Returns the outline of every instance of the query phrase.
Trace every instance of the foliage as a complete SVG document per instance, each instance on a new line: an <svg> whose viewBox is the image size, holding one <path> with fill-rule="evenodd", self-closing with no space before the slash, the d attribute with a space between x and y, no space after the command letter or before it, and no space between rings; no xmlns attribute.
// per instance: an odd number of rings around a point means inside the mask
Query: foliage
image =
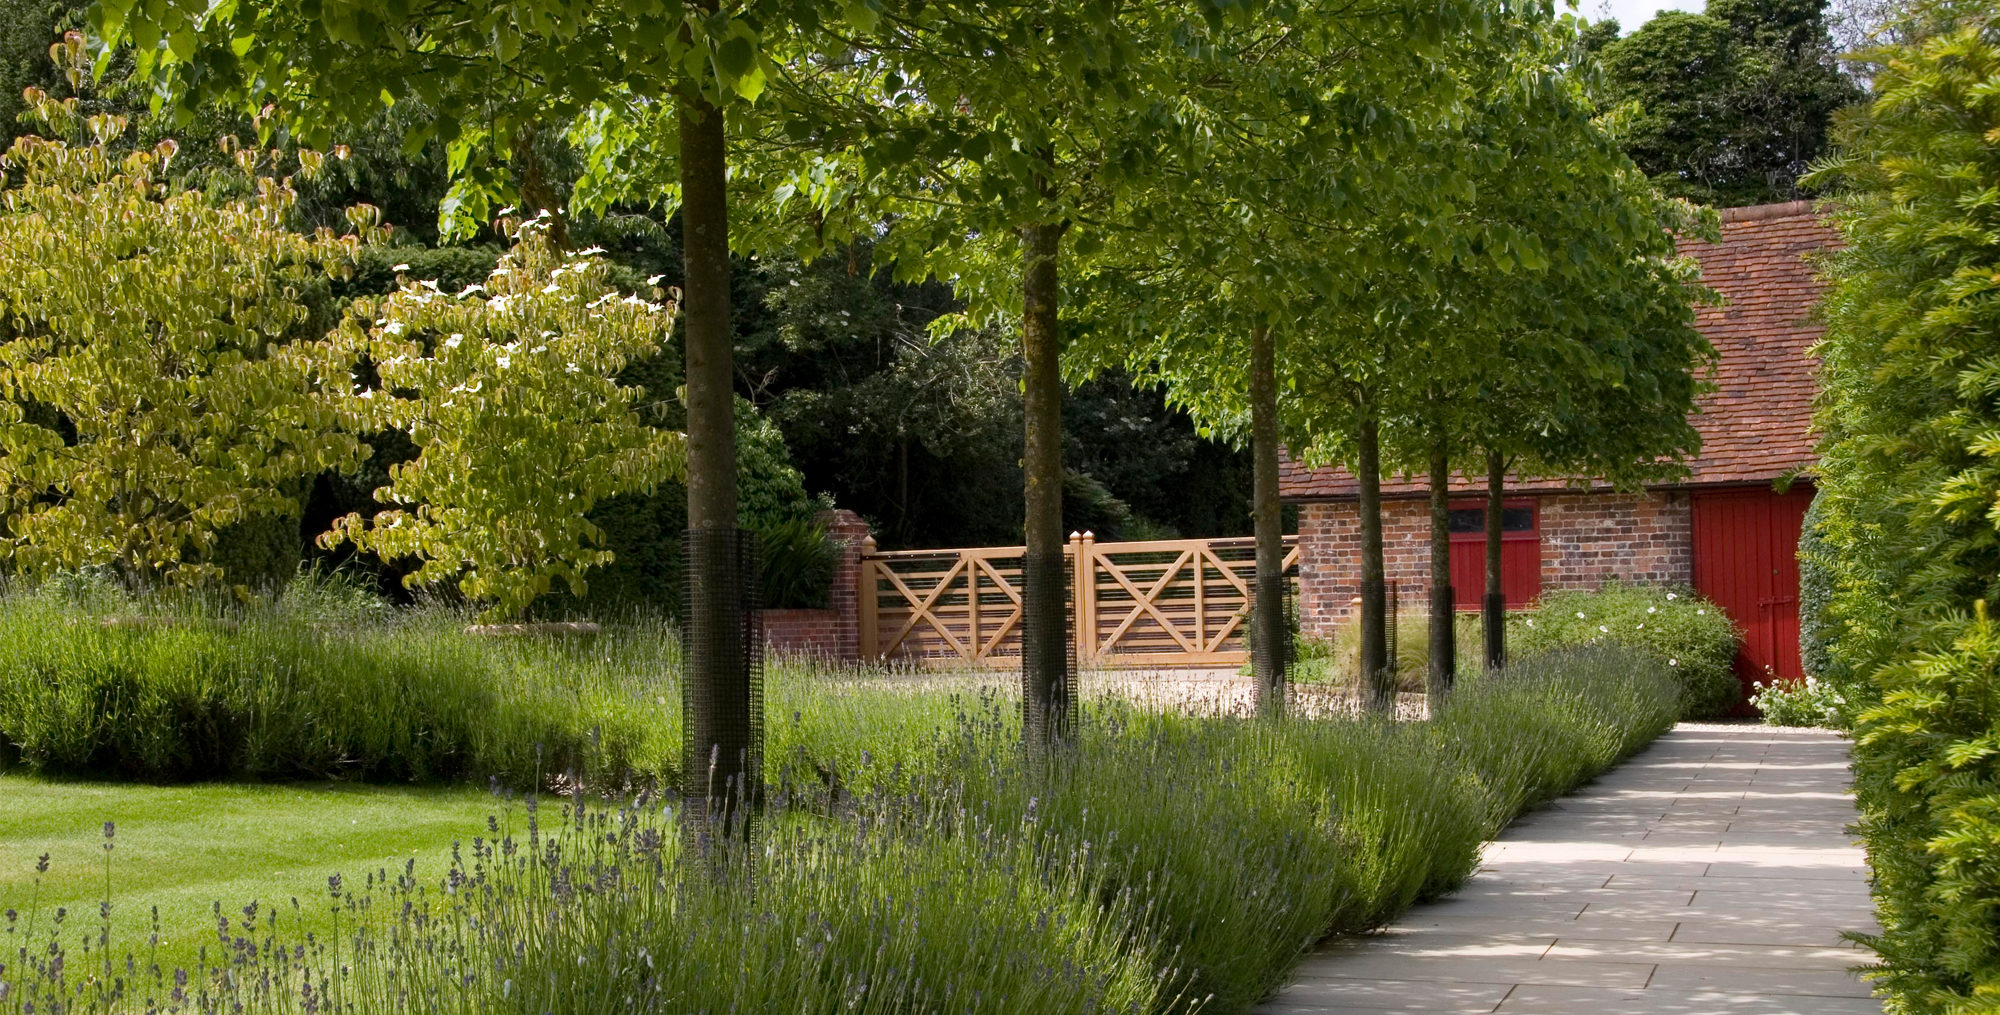
<svg viewBox="0 0 2000 1015"><path fill-rule="evenodd" d="M1847 701L1835 685L1812 676L1799 679L1754 682L1750 702L1759 712L1767 724L1784 727L1819 727L1842 728L1848 725Z"/></svg>
<svg viewBox="0 0 2000 1015"><path fill-rule="evenodd" d="M517 617L559 577L577 595L586 591L585 571L612 559L588 514L600 499L651 488L678 468L679 442L643 422L637 411L646 393L615 379L627 362L657 352L671 330L672 308L606 289L605 263L588 256L564 262L541 230L530 226L485 282L448 295L434 280L413 281L343 323L342 338L371 360L380 382L360 392L362 429L403 429L420 451L415 460L396 467L374 497L390 507L365 520L357 513L338 520L323 541L332 546L347 541L385 558L412 556L424 561L406 584L452 584L471 600L489 602L489 617Z"/></svg>
<svg viewBox="0 0 2000 1015"><path fill-rule="evenodd" d="M596 506L586 518L602 532L602 546L613 558L594 569L584 596L552 596L537 607L555 613L576 605L598 616L616 616L635 610L681 616L683 535L687 527L685 484L668 478L650 492L612 496ZM780 536L765 539L761 562L766 574L783 574L790 590L773 603L801 605L822 599L832 577L826 560L833 549L823 531L816 540L807 534L817 513L829 506L824 498L807 497L802 474L793 464L783 433L764 415L739 398L735 418L738 458L738 525L760 534L780 532ZM625 376L645 376L646 371L628 370Z"/></svg>
<svg viewBox="0 0 2000 1015"><path fill-rule="evenodd" d="M486 781L532 788L540 775L572 769L604 778L660 771L678 751L678 724L661 700L678 701L672 642L653 630L576 643L473 638L459 632L465 619L448 613L399 617L345 583L301 576L277 600L220 609L185 596L132 597L88 583L12 592L0 603L0 736L33 771L144 780L341 778L383 782Z"/></svg>
<svg viewBox="0 0 2000 1015"><path fill-rule="evenodd" d="M1600 52L1610 103L1629 105L1622 127L1624 145L1635 161L1669 193L1730 207L1802 197L1799 179L1827 150L1834 114L1860 97L1859 88L1840 70L1826 20L1826 0L1712 0L1705 14L1664 10L1628 36L1605 44Z"/></svg>
<svg viewBox="0 0 2000 1015"><path fill-rule="evenodd" d="M1798 615L1799 619L1799 649L1802 668L1807 676L1831 680L1839 679L1830 649L1833 633L1828 616L1838 562L1834 560L1820 526L1825 512L1823 499L1816 494L1804 515L1797 553L1799 569Z"/></svg>
<svg viewBox="0 0 2000 1015"><path fill-rule="evenodd" d="M1822 308L1828 330L1821 346L1819 530L1831 571L1826 619L1840 692L1867 708L1855 723L1857 787L1883 933L1869 942L1883 957L1878 977L1899 1010L1930 1013L1986 1010L2000 991L2000 944L1993 936L1993 770L1995 633L1980 604L2000 594L2000 471L1993 434L1999 425L2000 246L1990 194L1999 179L1990 142L2000 128L2000 42L1990 12L1963 14L1953 26L1880 51L1874 101L1841 124L1839 152L1815 180L1837 189L1836 215L1845 243L1826 265L1833 283Z"/></svg>
<svg viewBox="0 0 2000 1015"><path fill-rule="evenodd" d="M1520 657L1577 646L1604 643L1644 649L1663 656L1680 680L1683 718L1728 714L1741 697L1740 683L1732 671L1741 635L1725 613L1688 588L1609 584L1595 592L1567 591L1545 594L1535 609L1524 613L1510 632Z"/></svg>
<svg viewBox="0 0 2000 1015"><path fill-rule="evenodd" d="M885 692L813 680L800 709L847 722L801 733L773 730L785 746L761 840L753 892L739 854L698 854L683 844L671 804L646 794L610 807L582 797L503 809L437 884L401 871L362 885L335 881L315 905L346 931L303 938L295 911L257 912L230 975L199 965L163 1011L295 1009L303 981L322 1010L605 1012L677 1010L697 1003L741 1010L1022 1012L1243 1012L1283 981L1298 956L1326 933L1363 931L1460 882L1476 868L1479 846L1524 807L1559 794L1641 747L1674 721L1674 682L1646 656L1603 648L1556 656L1466 683L1450 712L1430 724L1340 720L1275 724L1175 710L1153 714L1110 699L1089 706L1074 749L1040 768L1024 765L1012 728L1019 705L1002 697L958 698L912 686ZM0 940L29 943L16 998L45 1007L59 995L83 1008L115 991L151 988L144 971L116 983L87 975L91 961L51 970L70 934L32 916ZM859 752L827 751L828 737L856 735ZM175 974L163 967L157 995L170 996Z"/></svg>
<svg viewBox="0 0 2000 1015"><path fill-rule="evenodd" d="M848 259L838 254L805 265L788 257L759 258L736 276L745 307L738 321L740 366L753 400L781 429L808 487L869 518L882 545L900 548L1012 544L1022 540L1020 357L996 329L964 329L933 339L926 330L932 319L963 309L943 285L898 283L886 273L850 273ZM1135 389L1124 376L1108 376L1076 387L1066 397L1062 434L1067 494L1102 490L1096 497L1066 496L1064 529L1093 531L1102 539L1135 538L1134 531L1193 537L1239 534L1247 524L1247 472L1243 455L1197 434L1193 423L1155 391ZM858 245L854 256L866 264L872 249ZM1112 500L1124 503L1131 516L1119 518Z"/></svg>
<svg viewBox="0 0 2000 1015"><path fill-rule="evenodd" d="M812 520L795 518L757 529L765 606L774 609L799 608L824 608L829 605L835 568L840 558L841 548L833 542L824 526Z"/></svg>
<svg viewBox="0 0 2000 1015"><path fill-rule="evenodd" d="M361 236L290 232L282 226L297 197L289 178L274 178L275 160L251 149L236 153L239 170L254 182L255 195L217 203L166 182L178 146L169 141L118 159L108 147L125 130L123 120L104 115L76 124L76 103L36 101L57 128L84 127L91 139L76 145L26 136L5 157L21 182L6 189L0 219L0 520L4 553L33 573L116 562L135 581L164 577L184 583L228 577L210 557L220 532L234 525L297 514L297 483L324 470L352 469L366 452L359 440L339 429L339 398L350 363L314 331L306 295L353 263ZM302 151L298 169L309 176L323 160ZM353 220L365 229L371 219L363 208Z"/></svg>
<svg viewBox="0 0 2000 1015"><path fill-rule="evenodd" d="M1980 600L1975 617L1935 621L1924 632L1934 642L1885 665L1875 676L1884 693L1881 704L1860 716L1856 726L1856 776L1882 934L1866 941L1882 956L1878 979L1908 1012L1966 1012L1981 1010L2000 987L2000 945L1991 911L2000 893L2000 870L1990 845L2000 837L2000 770L1996 770L1996 690L2000 690L2000 632Z"/></svg>
<svg viewBox="0 0 2000 1015"><path fill-rule="evenodd" d="M60 0L0 0L0 137L9 147L22 132L29 110L22 94L31 87L51 88L56 86L58 77L48 57L49 49L64 29L80 27L81 6ZM65 23L75 18L76 24Z"/></svg>
<svg viewBox="0 0 2000 1015"><path fill-rule="evenodd" d="M1302 639L1290 679L1303 683L1327 683L1358 689L1361 670L1358 617L1338 627L1331 639ZM1420 693L1426 691L1425 676L1429 660L1428 613L1406 612L1399 609L1391 637L1393 652L1389 655L1399 692ZM1479 613L1461 610L1455 614L1455 635L1460 660L1479 659L1483 627Z"/></svg>

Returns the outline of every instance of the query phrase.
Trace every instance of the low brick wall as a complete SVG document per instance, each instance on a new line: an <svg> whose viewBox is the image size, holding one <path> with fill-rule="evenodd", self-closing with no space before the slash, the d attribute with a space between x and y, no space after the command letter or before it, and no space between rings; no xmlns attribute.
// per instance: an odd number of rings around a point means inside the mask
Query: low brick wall
<svg viewBox="0 0 2000 1015"><path fill-rule="evenodd" d="M1644 584L1692 582L1692 545L1690 500L1683 491L1651 491L1640 493L1574 493L1510 496L1508 501L1537 500L1541 551L1540 590L1593 590L1612 580ZM1357 505L1351 501L1302 503L1299 513L1301 568L1299 605L1302 631L1316 637L1330 637L1352 616L1359 589L1360 532ZM1383 501L1385 579L1397 584L1402 609L1422 611L1429 584L1429 508L1426 500L1403 498Z"/></svg>
<svg viewBox="0 0 2000 1015"><path fill-rule="evenodd" d="M852 658L844 654L841 633L841 618L838 611L829 608L768 610L762 615L767 652L775 655L806 656L831 660Z"/></svg>

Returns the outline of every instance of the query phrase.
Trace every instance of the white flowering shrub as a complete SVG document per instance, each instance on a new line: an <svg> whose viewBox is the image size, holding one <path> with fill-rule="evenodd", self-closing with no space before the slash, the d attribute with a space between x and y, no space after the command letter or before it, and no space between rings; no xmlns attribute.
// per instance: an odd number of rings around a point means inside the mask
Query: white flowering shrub
<svg viewBox="0 0 2000 1015"><path fill-rule="evenodd" d="M586 517L596 504L615 495L645 491L682 473L684 448L679 436L647 425L639 412L649 393L617 380L626 363L654 354L669 340L674 308L610 289L607 264L589 252L565 258L532 222L485 283L447 294L433 282L410 282L344 325L340 334L373 364L378 382L359 391L364 429L402 429L421 451L416 459L391 469L390 482L375 493L386 508L369 519L355 513L337 521L322 543L351 542L384 558L415 557L422 565L406 579L412 585L451 584L495 619L519 616L558 579L579 596L586 591L584 572L611 560L601 531Z"/></svg>
<svg viewBox="0 0 2000 1015"><path fill-rule="evenodd" d="M1841 728L1845 726L1846 699L1832 683L1820 681L1813 676L1802 679L1759 681L1754 683L1750 702L1758 709L1765 723L1776 726Z"/></svg>
<svg viewBox="0 0 2000 1015"><path fill-rule="evenodd" d="M1594 592L1559 592L1544 596L1535 609L1519 615L1510 630L1510 654L1517 658L1580 645L1611 644L1654 650L1673 669L1682 686L1682 715L1688 717L1724 714L1735 707L1742 691L1732 669L1741 636L1724 612L1687 588L1610 584Z"/></svg>

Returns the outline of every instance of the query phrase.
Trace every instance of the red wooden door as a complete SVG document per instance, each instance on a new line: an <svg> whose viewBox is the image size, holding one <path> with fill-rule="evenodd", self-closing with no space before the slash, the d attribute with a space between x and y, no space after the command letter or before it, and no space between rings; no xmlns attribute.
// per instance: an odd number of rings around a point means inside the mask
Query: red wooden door
<svg viewBox="0 0 2000 1015"><path fill-rule="evenodd" d="M1799 629L1797 544L1812 491L1800 483L1783 495L1766 488L1697 492L1692 495L1693 578L1696 590L1725 610L1743 632L1743 643L1736 662L1736 672L1747 694L1750 682L1802 676L1798 646Z"/></svg>
<svg viewBox="0 0 2000 1015"><path fill-rule="evenodd" d="M1502 566L1502 588L1509 609L1524 609L1540 596L1541 549L1535 501L1509 502L1503 505ZM1455 607L1464 612L1481 610L1485 586L1485 506L1483 501L1451 505L1451 571Z"/></svg>

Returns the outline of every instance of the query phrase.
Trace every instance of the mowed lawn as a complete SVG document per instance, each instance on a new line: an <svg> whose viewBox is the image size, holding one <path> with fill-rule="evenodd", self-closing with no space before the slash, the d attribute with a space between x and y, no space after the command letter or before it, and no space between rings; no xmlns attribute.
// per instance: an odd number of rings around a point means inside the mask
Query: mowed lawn
<svg viewBox="0 0 2000 1015"><path fill-rule="evenodd" d="M452 845L486 835L489 814L508 822L507 803L477 789L380 787L348 784L209 784L158 786L69 781L0 774L0 910L17 909L23 922L36 910L44 934L57 907L67 908L64 937L70 945L97 934L107 881L104 822L116 822L109 872L114 952L170 967L187 964L216 939L213 906L217 901L234 921L252 900L266 912L274 905L288 918L295 897L310 917L295 931L328 929L328 876L337 873L358 893L369 873L386 869L394 876L414 857L420 879L433 883L446 870ZM153 907L158 907L163 942L156 960L146 957ZM46 852L51 865L37 887L36 861ZM0 914L0 939L5 939L5 918ZM516 805L512 825L524 820Z"/></svg>

